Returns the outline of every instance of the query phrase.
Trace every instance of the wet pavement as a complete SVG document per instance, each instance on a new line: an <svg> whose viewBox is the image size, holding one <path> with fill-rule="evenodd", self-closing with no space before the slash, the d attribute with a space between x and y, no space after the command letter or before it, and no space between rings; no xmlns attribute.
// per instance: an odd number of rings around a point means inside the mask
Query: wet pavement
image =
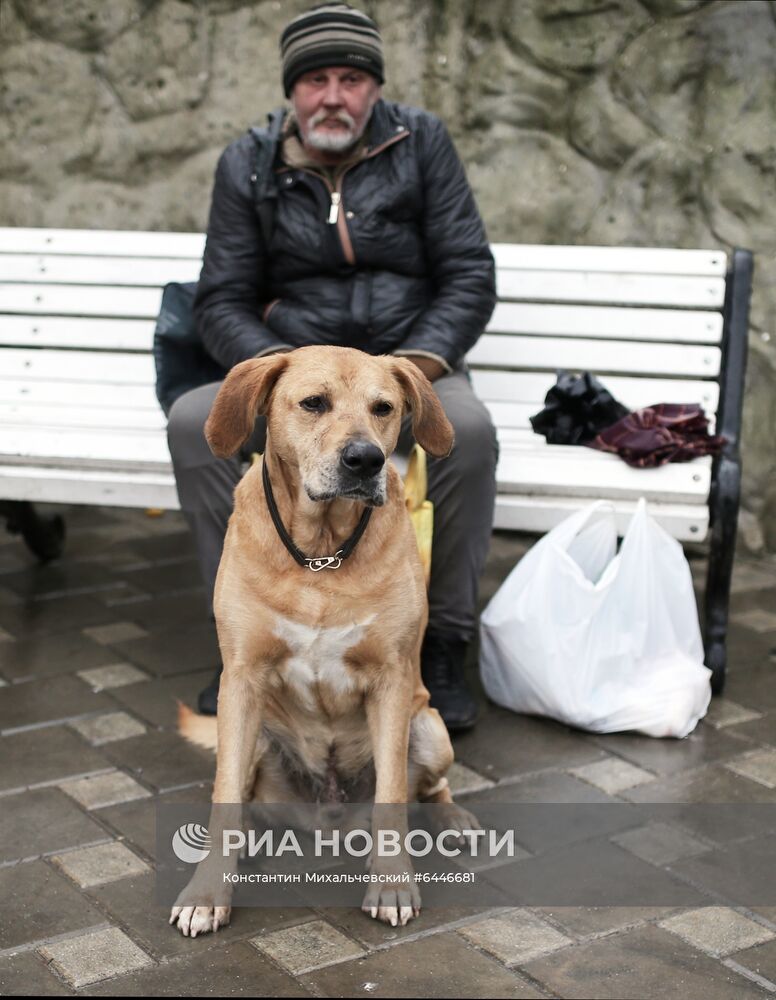
<svg viewBox="0 0 776 1000"><path fill-rule="evenodd" d="M74 507L65 509L69 537L63 558L41 568L16 538L0 534L0 889L6 901L0 916L0 993L44 995L491 997L743 998L775 995L776 985L776 906L726 904L725 885L714 882L713 851L739 848L765 870L774 864L761 833L721 828L713 837L686 824L660 823L618 834L618 845L636 865L673 869L694 882L702 906L527 906L476 911L460 907L425 911L404 929L380 926L356 910L305 907L235 909L231 927L193 941L166 925L167 908L154 902L155 803L207 800L215 766L211 754L185 744L175 731L176 698L192 706L219 661L215 634L204 614L204 599L192 547L180 514ZM453 784L462 803L501 801L584 803L776 803L776 571L776 563L739 560L735 569L726 691L692 735L678 742L628 734L597 736L542 719L512 714L485 702L477 729L457 740ZM524 536L496 533L481 591L484 604L531 542ZM704 562L701 554L691 558L694 577L702 587ZM476 680L474 649L469 669Z"/></svg>

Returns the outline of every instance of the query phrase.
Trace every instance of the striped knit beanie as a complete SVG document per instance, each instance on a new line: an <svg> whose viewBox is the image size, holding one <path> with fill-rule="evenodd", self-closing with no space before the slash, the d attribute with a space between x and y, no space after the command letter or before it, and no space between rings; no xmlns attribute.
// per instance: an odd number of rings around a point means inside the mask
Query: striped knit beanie
<svg viewBox="0 0 776 1000"><path fill-rule="evenodd" d="M350 66L361 69L375 76L380 83L384 82L382 42L376 22L362 12L342 2L321 3L293 19L283 31L280 41L284 92L288 98L295 82L303 73L316 69L333 66Z"/></svg>

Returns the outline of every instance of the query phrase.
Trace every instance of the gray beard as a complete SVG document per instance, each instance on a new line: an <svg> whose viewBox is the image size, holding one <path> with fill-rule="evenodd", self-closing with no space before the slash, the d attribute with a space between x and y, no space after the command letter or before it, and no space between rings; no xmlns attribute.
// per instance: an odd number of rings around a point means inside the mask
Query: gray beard
<svg viewBox="0 0 776 1000"><path fill-rule="evenodd" d="M305 144L314 149L327 152L343 152L349 149L360 139L364 129L359 130L349 130L344 133L332 132L323 129L319 130L311 129L305 138Z"/></svg>

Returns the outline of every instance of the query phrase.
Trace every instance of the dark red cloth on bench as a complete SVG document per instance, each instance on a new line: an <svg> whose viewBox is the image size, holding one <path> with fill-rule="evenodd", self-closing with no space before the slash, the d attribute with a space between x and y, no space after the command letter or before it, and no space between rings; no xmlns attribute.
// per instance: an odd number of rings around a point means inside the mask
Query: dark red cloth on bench
<svg viewBox="0 0 776 1000"><path fill-rule="evenodd" d="M670 462L688 461L700 455L717 454L725 443L725 438L708 434L708 421L700 404L676 404L660 403L630 413L598 434L587 446L599 450L616 453L629 465L643 468L654 467Z"/></svg>

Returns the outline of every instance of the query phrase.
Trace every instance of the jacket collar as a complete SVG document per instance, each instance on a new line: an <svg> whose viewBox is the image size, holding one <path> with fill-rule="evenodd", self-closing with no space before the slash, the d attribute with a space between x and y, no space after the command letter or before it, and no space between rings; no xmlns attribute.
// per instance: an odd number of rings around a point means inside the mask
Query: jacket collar
<svg viewBox="0 0 776 1000"><path fill-rule="evenodd" d="M368 153L396 137L402 131L409 131L407 124L399 117L394 108L386 103L383 99L379 99L374 107L369 126L369 138Z"/></svg>

